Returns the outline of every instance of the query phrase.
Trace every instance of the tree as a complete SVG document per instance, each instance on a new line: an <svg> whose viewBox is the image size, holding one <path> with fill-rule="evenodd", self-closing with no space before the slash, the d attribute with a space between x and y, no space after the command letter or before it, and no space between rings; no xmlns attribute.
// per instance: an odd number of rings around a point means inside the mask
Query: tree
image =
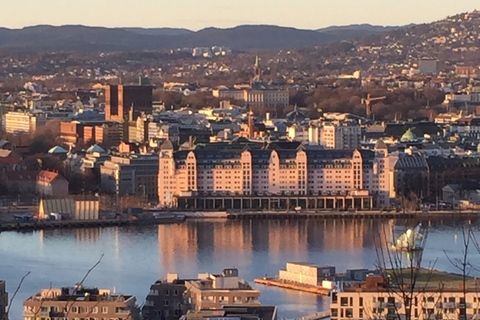
<svg viewBox="0 0 480 320"><path fill-rule="evenodd" d="M377 267L381 275L385 275L390 279L386 289L388 295L394 303L389 306L388 314L397 319L412 320L412 307L419 301L418 297L424 293L430 279L434 264L429 266L428 271L422 268L423 249L427 241L428 230L419 225L414 229L408 229L397 241L393 230L382 229L382 238L376 238ZM403 307L405 315L399 310Z"/></svg>

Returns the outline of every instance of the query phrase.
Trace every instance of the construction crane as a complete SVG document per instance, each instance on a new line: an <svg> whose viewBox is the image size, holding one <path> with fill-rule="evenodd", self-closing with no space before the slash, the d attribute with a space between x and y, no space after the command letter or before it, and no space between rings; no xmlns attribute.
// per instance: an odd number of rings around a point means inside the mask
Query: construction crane
<svg viewBox="0 0 480 320"><path fill-rule="evenodd" d="M366 108L366 115L368 119L372 113L372 108L371 103L375 101L382 100L386 99L386 96L374 97L373 99L370 94L367 94L367 98L366 99L362 99L362 103L365 104Z"/></svg>

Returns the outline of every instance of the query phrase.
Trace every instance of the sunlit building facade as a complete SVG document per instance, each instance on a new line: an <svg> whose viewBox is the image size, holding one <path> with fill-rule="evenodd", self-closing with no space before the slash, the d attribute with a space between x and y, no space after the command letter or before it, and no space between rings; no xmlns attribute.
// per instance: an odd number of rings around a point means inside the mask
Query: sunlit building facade
<svg viewBox="0 0 480 320"><path fill-rule="evenodd" d="M272 209L286 209L299 206L312 209L325 208L364 208L388 206L389 194L389 165L387 149L365 150L306 150L302 148L285 150L256 149L252 150L204 150L200 148L193 150L174 151L172 143L168 141L162 146L159 158L158 192L160 206L167 207L221 209L253 209L257 208Z"/></svg>

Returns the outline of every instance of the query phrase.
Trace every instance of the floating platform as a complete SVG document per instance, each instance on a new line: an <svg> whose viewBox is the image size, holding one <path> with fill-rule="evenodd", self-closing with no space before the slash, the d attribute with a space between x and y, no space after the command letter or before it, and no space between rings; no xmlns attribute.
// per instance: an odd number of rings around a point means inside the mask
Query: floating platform
<svg viewBox="0 0 480 320"><path fill-rule="evenodd" d="M324 287L308 285L286 281L275 278L258 278L254 279L254 283L270 286L274 286L282 288L300 291L307 292L320 295L327 296L331 293L331 289L325 288Z"/></svg>

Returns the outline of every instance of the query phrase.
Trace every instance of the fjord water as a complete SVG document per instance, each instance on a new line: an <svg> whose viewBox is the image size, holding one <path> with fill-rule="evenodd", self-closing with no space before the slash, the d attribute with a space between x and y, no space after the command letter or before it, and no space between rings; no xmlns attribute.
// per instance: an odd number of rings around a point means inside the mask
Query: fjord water
<svg viewBox="0 0 480 320"><path fill-rule="evenodd" d="M277 305L280 318L293 319L328 308L328 298L306 293L256 285L252 282L255 277L274 276L289 261L308 262L324 265L334 265L340 273L349 268L375 268L378 243L386 243L393 231L398 236L405 227L405 222L362 220L263 220L246 221L232 220L189 221L180 224L143 227L54 230L23 233L9 232L0 233L0 279L5 279L11 296L22 276L30 271L15 299L10 314L10 320L22 320L22 301L42 288L68 286L80 281L88 271L103 254L102 261L89 275L84 284L112 289L119 293L136 295L139 306L143 303L152 283L170 272L175 272L184 278L195 278L198 272L219 273L223 268L237 267L241 276L261 292L260 302L265 305ZM452 257L460 256L462 248L461 228L451 222L438 222L430 226L427 244L423 260L425 265L438 259L435 265L436 269L455 271L446 258L444 250ZM476 252L471 252L470 256L473 263L480 262L480 255ZM480 235L475 222L475 233L480 240Z"/></svg>

